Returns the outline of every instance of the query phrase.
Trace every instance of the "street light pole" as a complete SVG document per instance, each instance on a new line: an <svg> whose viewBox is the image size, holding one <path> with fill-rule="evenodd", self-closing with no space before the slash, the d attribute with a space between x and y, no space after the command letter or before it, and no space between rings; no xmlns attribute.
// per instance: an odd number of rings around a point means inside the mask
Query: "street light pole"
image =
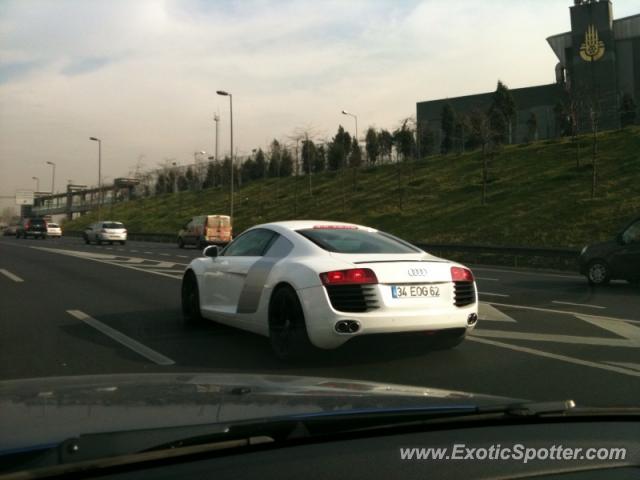
<svg viewBox="0 0 640 480"><path fill-rule="evenodd" d="M230 214L231 220L233 223L234 207L234 161L233 138L233 113L232 94L222 90L218 90L216 93L222 96L228 96L230 101L230 143L231 151L230 155L231 163L231 173L230 177L231 181L230 192Z"/></svg>
<svg viewBox="0 0 640 480"><path fill-rule="evenodd" d="M39 182L39 177L33 176L32 179L36 181L36 192L38 192L40 191Z"/></svg>
<svg viewBox="0 0 640 480"><path fill-rule="evenodd" d="M342 114L345 115L347 115L353 117L355 121L355 137L356 141L358 144L359 146L358 135L358 116L345 110L342 110Z"/></svg>
<svg viewBox="0 0 640 480"><path fill-rule="evenodd" d="M102 220L101 219L101 215L102 193L102 188L101 165L101 139L94 137L90 137L90 140L98 142L98 200L98 221Z"/></svg>
<svg viewBox="0 0 640 480"><path fill-rule="evenodd" d="M214 117L215 127L215 149L214 156L215 154L214 160L217 161L219 157L218 154L218 140L219 124L220 116L216 113L215 113L213 119Z"/></svg>
<svg viewBox="0 0 640 480"><path fill-rule="evenodd" d="M54 193L55 177L55 173L56 165L54 162L48 161L47 160L47 164L52 166L52 174L51 191L52 196Z"/></svg>

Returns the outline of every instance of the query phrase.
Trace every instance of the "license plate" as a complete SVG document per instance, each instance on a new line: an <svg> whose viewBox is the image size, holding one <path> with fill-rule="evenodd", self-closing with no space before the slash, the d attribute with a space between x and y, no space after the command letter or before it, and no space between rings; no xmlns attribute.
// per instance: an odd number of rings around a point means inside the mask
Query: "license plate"
<svg viewBox="0 0 640 480"><path fill-rule="evenodd" d="M392 298L419 298L440 297L440 290L439 286L433 285L410 285L405 286L391 286Z"/></svg>

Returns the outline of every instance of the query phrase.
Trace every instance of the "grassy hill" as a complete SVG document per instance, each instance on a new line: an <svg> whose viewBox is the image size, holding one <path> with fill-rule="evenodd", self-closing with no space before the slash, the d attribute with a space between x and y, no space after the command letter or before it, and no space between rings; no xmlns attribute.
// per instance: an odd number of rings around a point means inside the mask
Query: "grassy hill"
<svg viewBox="0 0 640 480"><path fill-rule="evenodd" d="M591 201L591 139L587 136L579 138L581 168L576 167L577 144L565 139L505 147L490 163L487 205L481 205L482 156L479 152L432 156L423 161L384 165L357 171L357 188L353 171L312 175L312 191L310 196L308 176L250 182L235 192L235 233L255 224L278 220L307 218L349 221L372 226L414 241L534 246L579 246L601 239L609 239L623 224L640 215L640 128L635 127L599 134L597 197ZM190 216L205 213L225 213L229 211L228 187L162 195L106 207L107 217L124 222L131 232L155 232L176 233ZM67 229L78 230L96 220L95 212L65 224Z"/></svg>

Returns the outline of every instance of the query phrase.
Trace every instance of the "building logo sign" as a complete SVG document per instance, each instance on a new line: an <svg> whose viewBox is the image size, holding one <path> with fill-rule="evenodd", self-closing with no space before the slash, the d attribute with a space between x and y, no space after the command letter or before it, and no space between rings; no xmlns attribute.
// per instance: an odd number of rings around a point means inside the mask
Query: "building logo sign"
<svg viewBox="0 0 640 480"><path fill-rule="evenodd" d="M589 25L585 34L585 40L580 49L580 55L583 60L589 62L597 61L602 58L605 52L605 46L603 41L599 40L598 32L594 25Z"/></svg>

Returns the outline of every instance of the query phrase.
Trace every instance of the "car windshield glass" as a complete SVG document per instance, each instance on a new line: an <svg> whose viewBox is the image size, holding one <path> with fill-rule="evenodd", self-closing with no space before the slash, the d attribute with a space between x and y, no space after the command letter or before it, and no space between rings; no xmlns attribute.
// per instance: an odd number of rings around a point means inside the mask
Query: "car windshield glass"
<svg viewBox="0 0 640 480"><path fill-rule="evenodd" d="M640 243L640 220L638 220L625 231L623 235L623 239L625 243Z"/></svg>
<svg viewBox="0 0 640 480"><path fill-rule="evenodd" d="M111 222L107 223L103 223L102 225L102 228L111 229L120 229L124 228L124 225L122 223L116 222Z"/></svg>
<svg viewBox="0 0 640 480"><path fill-rule="evenodd" d="M361 229L304 229L296 231L300 234L325 250L332 252L350 254L400 254L419 253L420 250L387 234L380 232L371 232Z"/></svg>
<svg viewBox="0 0 640 480"><path fill-rule="evenodd" d="M50 228L59 228L59 225L54 223L49 223L46 225Z"/></svg>

